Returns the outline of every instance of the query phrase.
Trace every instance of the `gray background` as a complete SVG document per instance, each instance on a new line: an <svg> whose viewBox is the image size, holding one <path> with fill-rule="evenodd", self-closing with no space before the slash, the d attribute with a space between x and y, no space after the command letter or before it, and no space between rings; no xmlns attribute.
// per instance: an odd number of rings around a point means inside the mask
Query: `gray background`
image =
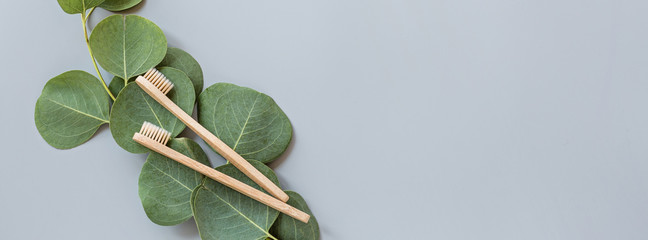
<svg viewBox="0 0 648 240"><path fill-rule="evenodd" d="M222 81L250 87L271 95L292 120L295 133L292 145L280 163L273 165L284 186L302 194L319 220L323 239L648 239L648 203L648 5L646 1L596 0L391 1L381 0L349 1L157 1L147 1L132 12L150 19L164 29L170 45L189 51L203 66L207 86ZM56 150L43 142L33 123L33 106L47 80L67 70L79 69L94 73L83 38L79 15L66 15L54 1L5 1L0 16L0 43L3 92L0 96L2 109L2 165L0 169L0 239L199 239L193 221L172 227L160 227L147 220L137 195L137 178L145 156L130 154L118 147L105 126L92 140L72 150ZM93 26L110 13L99 9L90 21ZM225 161L210 152L214 165Z"/></svg>

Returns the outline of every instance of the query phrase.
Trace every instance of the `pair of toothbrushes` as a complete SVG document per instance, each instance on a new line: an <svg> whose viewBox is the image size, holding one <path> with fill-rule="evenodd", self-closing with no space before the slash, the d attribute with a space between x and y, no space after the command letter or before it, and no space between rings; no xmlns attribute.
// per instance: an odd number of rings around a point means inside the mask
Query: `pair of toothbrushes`
<svg viewBox="0 0 648 240"><path fill-rule="evenodd" d="M173 114L191 129L221 155L252 180L273 196L271 196L214 169L188 157L165 145L171 136L169 132L148 122L143 123L141 130L133 135L133 140L150 149L177 161L182 164L251 198L305 223L309 221L310 215L285 203L289 196L236 152L192 118L165 95L173 88L173 84L161 73L153 68L148 71L142 76L138 76L135 82L149 95Z"/></svg>

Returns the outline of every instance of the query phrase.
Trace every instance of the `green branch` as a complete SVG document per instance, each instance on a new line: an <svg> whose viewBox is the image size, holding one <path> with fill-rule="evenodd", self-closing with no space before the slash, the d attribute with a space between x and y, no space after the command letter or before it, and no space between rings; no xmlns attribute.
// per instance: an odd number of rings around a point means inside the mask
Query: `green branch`
<svg viewBox="0 0 648 240"><path fill-rule="evenodd" d="M87 20L92 12L94 11L95 7L94 7L90 9L90 10L87 14L84 12L81 14L82 18L82 22L86 44L91 58L95 69L104 88L114 102L115 98L116 99L110 91L105 81L102 76L101 72L100 72L96 62L96 60L93 54L92 50L90 46L86 22L87 24Z"/></svg>

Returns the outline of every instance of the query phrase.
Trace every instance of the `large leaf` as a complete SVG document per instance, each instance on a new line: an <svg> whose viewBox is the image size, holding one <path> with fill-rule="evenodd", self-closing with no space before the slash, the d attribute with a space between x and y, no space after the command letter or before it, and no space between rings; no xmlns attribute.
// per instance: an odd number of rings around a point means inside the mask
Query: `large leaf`
<svg viewBox="0 0 648 240"><path fill-rule="evenodd" d="M58 2L60 6L66 13L71 14L85 13L89 8L95 7L101 4L105 0L58 0Z"/></svg>
<svg viewBox="0 0 648 240"><path fill-rule="evenodd" d="M181 164L158 153L152 152L148 157L142 168L139 179L139 195L144 209L150 220L159 225L175 225L184 222L192 216L190 201L192 191L202 182L203 175ZM192 140L187 138L172 139L169 143L169 147L191 158L208 166L210 166L209 160L200 146Z"/></svg>
<svg viewBox="0 0 648 240"><path fill-rule="evenodd" d="M123 16L121 15L113 15L102 20L93 30L89 40L95 57L101 66L107 71L123 79L127 79L145 72L156 65L161 62L165 55L167 46L167 41L161 29L152 22L142 17L134 15Z"/></svg>
<svg viewBox="0 0 648 240"><path fill-rule="evenodd" d="M110 11L122 11L133 7L140 3L143 0L105 0L99 7L103 8Z"/></svg>
<svg viewBox="0 0 648 240"><path fill-rule="evenodd" d="M75 70L66 72L49 80L42 91L41 95L37 101L35 109L35 123L38 130L47 143L56 148L65 149L76 147L91 138L100 126L108 122L110 98L97 78L90 74L83 71Z"/></svg>
<svg viewBox="0 0 648 240"><path fill-rule="evenodd" d="M292 136L292 128L290 122L285 114L269 96L251 89L227 83L217 83L206 89L199 97L199 122L207 129L213 133L243 157L249 160L255 160L267 163L277 158L288 146Z"/></svg>
<svg viewBox="0 0 648 240"><path fill-rule="evenodd" d="M176 48L168 48L165 58L162 61L158 66L168 66L176 68L186 73L193 83L194 88L196 92L197 97L203 89L203 73L201 68L198 62L188 53L180 49Z"/></svg>
<svg viewBox="0 0 648 240"><path fill-rule="evenodd" d="M279 214L279 212L259 202L208 178L205 178L202 184L195 189L191 198L194 216L198 229L203 240L220 239L262 239L266 237L270 237L269 229ZM217 170L262 191L265 191L231 164L227 164L216 168ZM249 162L273 182L279 186L279 183L276 176L272 170L261 162L255 161Z"/></svg>
<svg viewBox="0 0 648 240"><path fill-rule="evenodd" d="M143 153L148 152L148 149L133 141L132 138L134 133L139 131L145 120L163 128L171 133L173 137L177 136L185 127L183 123L141 89L136 83L133 82L128 84L119 94L113 105L110 120L110 128L114 139L121 147L130 152L135 153ZM157 69L164 74L175 86L167 95L175 103L186 112L191 115L193 108L195 99L194 90L191 82L186 75L182 71L168 67Z"/></svg>
<svg viewBox="0 0 648 240"><path fill-rule="evenodd" d="M319 240L319 227L317 221L308 207L305 200L296 192L289 191L285 191L290 198L286 203L311 215L310 219L308 223L304 223L284 214L280 214L270 231L272 235L282 240Z"/></svg>

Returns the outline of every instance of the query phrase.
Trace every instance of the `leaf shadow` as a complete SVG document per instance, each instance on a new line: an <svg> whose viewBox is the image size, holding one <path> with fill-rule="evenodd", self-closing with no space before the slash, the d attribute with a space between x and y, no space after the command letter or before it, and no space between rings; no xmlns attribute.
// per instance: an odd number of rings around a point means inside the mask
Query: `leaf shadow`
<svg viewBox="0 0 648 240"><path fill-rule="evenodd" d="M173 228L176 235L177 236L181 239L192 239L199 236L199 232L198 231L197 226L193 217L190 218L190 219L182 223L177 225Z"/></svg>
<svg viewBox="0 0 648 240"><path fill-rule="evenodd" d="M169 47L173 47L177 48L184 49L185 47L182 41L177 38L173 33L169 32L165 32L165 36L167 40L168 46ZM198 98L198 96L195 97Z"/></svg>
<svg viewBox="0 0 648 240"><path fill-rule="evenodd" d="M88 141L89 141L106 131L108 131L112 136L112 133L110 133L109 126L109 124L102 124L98 129L92 136Z"/></svg>

